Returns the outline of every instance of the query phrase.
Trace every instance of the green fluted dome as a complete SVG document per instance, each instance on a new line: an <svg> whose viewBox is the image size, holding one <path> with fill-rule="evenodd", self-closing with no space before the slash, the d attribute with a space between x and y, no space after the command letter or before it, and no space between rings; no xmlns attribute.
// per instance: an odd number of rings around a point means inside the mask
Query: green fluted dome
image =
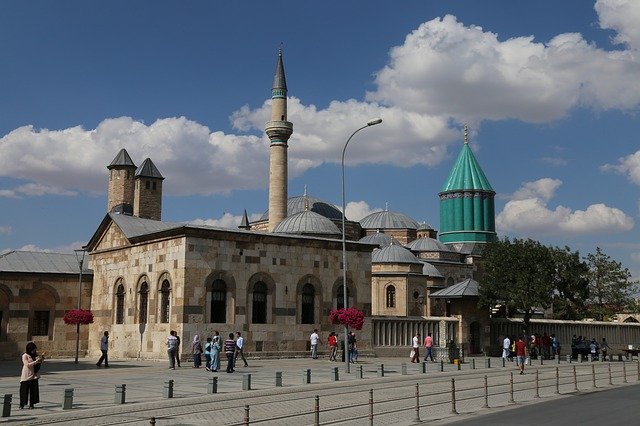
<svg viewBox="0 0 640 426"><path fill-rule="evenodd" d="M472 151L467 143L465 143L447 179L441 188L441 192L461 190L473 190L494 191L477 161Z"/></svg>

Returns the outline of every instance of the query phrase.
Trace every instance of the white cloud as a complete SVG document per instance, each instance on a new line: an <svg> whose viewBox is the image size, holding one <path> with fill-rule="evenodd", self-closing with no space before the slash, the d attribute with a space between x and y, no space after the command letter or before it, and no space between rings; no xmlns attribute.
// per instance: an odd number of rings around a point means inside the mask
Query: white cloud
<svg viewBox="0 0 640 426"><path fill-rule="evenodd" d="M12 232L12 228L9 226L0 226L0 234L11 234Z"/></svg>
<svg viewBox="0 0 640 426"><path fill-rule="evenodd" d="M634 262L639 263L640 263L640 252L632 252L630 255L631 258Z"/></svg>
<svg viewBox="0 0 640 426"><path fill-rule="evenodd" d="M640 150L634 153L627 156L618 159L618 164L606 164L600 167L602 171L613 171L622 174L626 174L629 180L634 183L640 185Z"/></svg>
<svg viewBox="0 0 640 426"><path fill-rule="evenodd" d="M346 213L346 219L354 221L359 221L370 214L375 212L382 211L382 208L374 207L375 208L370 207L368 203L364 201L357 201L353 202L348 202L345 207Z"/></svg>
<svg viewBox="0 0 640 426"><path fill-rule="evenodd" d="M189 221L186 223L193 225L203 225L215 227L233 229L237 229L240 224L242 220L242 215L238 216L235 216L229 213L224 213L222 217L217 219L213 218L207 219L200 219L200 218ZM258 213L254 213L247 216L250 222L256 221L261 218L262 214Z"/></svg>
<svg viewBox="0 0 640 426"><path fill-rule="evenodd" d="M390 49L390 63L376 74L377 90L369 92L366 99L422 114L451 116L458 121L500 120L514 118L529 122L544 122L556 120L566 115L572 107L585 106L600 109L633 109L640 103L640 82L636 77L640 69L640 58L632 51L605 51L586 41L577 33L561 33L545 43L535 42L533 36L517 37L501 41L497 34L485 31L479 26L466 26L450 15L427 22L408 35L402 45ZM640 9L639 3L635 1L634 10Z"/></svg>
<svg viewBox="0 0 640 426"><path fill-rule="evenodd" d="M35 183L28 183L9 190L0 190L0 197L20 198L20 195L33 196L55 195L62 196L73 196L77 195L77 192L68 190L61 188L43 184Z"/></svg>
<svg viewBox="0 0 640 426"><path fill-rule="evenodd" d="M560 157L541 157L540 160L542 162L549 165L558 167L567 165L568 163L569 162L565 159Z"/></svg>
<svg viewBox="0 0 640 426"><path fill-rule="evenodd" d="M557 206L554 211L547 207L547 203L553 196L561 181L547 178L532 182L526 182L515 192L512 200L508 201L496 218L496 226L502 232L507 231L523 233L532 236L539 234L545 235L558 234L584 234L609 233L627 231L634 227L633 219L617 208L607 206L601 203L590 205L584 210L578 210L572 211L569 207ZM523 198L526 194L530 194L530 198Z"/></svg>
<svg viewBox="0 0 640 426"><path fill-rule="evenodd" d="M598 14L600 27L604 29L611 29L615 31L614 42L626 45L630 48L636 49L640 49L640 26L637 25L640 20L640 8L637 0L598 0L595 5L595 9Z"/></svg>
<svg viewBox="0 0 640 426"><path fill-rule="evenodd" d="M22 246L18 248L7 248L0 250L0 255L14 250L23 251L30 251L50 253L73 253L75 249L80 249L87 243L78 241L63 245L46 248L41 247L35 244L27 244Z"/></svg>

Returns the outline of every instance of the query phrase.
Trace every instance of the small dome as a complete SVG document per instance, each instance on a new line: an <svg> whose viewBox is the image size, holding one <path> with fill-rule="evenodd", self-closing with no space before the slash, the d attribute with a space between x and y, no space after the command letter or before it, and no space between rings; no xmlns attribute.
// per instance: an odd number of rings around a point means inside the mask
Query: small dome
<svg viewBox="0 0 640 426"><path fill-rule="evenodd" d="M419 231L433 230L433 228L428 224L424 222L422 223L421 223L417 229Z"/></svg>
<svg viewBox="0 0 640 426"><path fill-rule="evenodd" d="M342 220L342 213L333 205L317 198L306 195L290 197L287 202L287 216L289 216L308 210L319 214L329 219ZM268 220L269 216L269 211L267 210L259 220Z"/></svg>
<svg viewBox="0 0 640 426"><path fill-rule="evenodd" d="M377 233L365 236L358 241L360 242L377 245L381 248L388 246L392 244L401 245L399 242L392 237L384 233L378 232Z"/></svg>
<svg viewBox="0 0 640 426"><path fill-rule="evenodd" d="M372 263L392 263L415 264L422 264L423 262L419 261L411 252L400 245L393 244L386 247L372 251Z"/></svg>
<svg viewBox="0 0 640 426"><path fill-rule="evenodd" d="M362 228L367 229L417 229L419 225L417 222L408 216L401 213L386 211L381 211L370 214L360 221Z"/></svg>
<svg viewBox="0 0 640 426"><path fill-rule="evenodd" d="M333 222L321 215L312 211L303 211L287 217L274 229L273 233L298 234L311 234L316 235L320 234L325 235L341 235L341 232Z"/></svg>
<svg viewBox="0 0 640 426"><path fill-rule="evenodd" d="M451 250L445 245L439 241L435 239L428 237L425 237L414 240L406 245L406 247L413 251L420 252L450 252Z"/></svg>
<svg viewBox="0 0 640 426"><path fill-rule="evenodd" d="M427 262L424 262L423 271L423 275L429 276L430 277L443 278L443 275L439 272L437 268L431 264Z"/></svg>

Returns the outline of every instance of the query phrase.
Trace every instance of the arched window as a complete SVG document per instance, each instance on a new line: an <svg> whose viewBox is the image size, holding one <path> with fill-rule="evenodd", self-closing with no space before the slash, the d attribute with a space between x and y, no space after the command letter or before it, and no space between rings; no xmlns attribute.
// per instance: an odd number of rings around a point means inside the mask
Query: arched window
<svg viewBox="0 0 640 426"><path fill-rule="evenodd" d="M149 288L147 283L143 282L140 287L139 294L139 323L147 323L148 304Z"/></svg>
<svg viewBox="0 0 640 426"><path fill-rule="evenodd" d="M212 283L210 293L211 291L210 306L210 323L226 323L226 308L227 302L226 297L227 287L225 281L218 279Z"/></svg>
<svg viewBox="0 0 640 426"><path fill-rule="evenodd" d="M169 323L170 302L170 298L171 290L169 281L165 279L162 283L160 291L160 323Z"/></svg>
<svg viewBox="0 0 640 426"><path fill-rule="evenodd" d="M267 314L266 310L267 306L267 288L265 283L259 280L254 286L253 292L252 305L252 323L257 324L265 324L266 322Z"/></svg>
<svg viewBox="0 0 640 426"><path fill-rule="evenodd" d="M308 283L302 287L301 320L301 324L314 324L315 322L314 314L315 308L315 289L313 285Z"/></svg>
<svg viewBox="0 0 640 426"><path fill-rule="evenodd" d="M125 293L124 284L119 284L117 288L116 295L116 324L124 324L124 311Z"/></svg>
<svg viewBox="0 0 640 426"><path fill-rule="evenodd" d="M453 277L449 277L447 280L447 286L450 286L454 284L454 279Z"/></svg>
<svg viewBox="0 0 640 426"><path fill-rule="evenodd" d="M386 289L386 307L389 308L395 308L396 306L396 291L394 286L393 285L389 285Z"/></svg>
<svg viewBox="0 0 640 426"><path fill-rule="evenodd" d="M344 300L344 293L343 288L341 285L337 290L336 303L336 307L337 309L341 309L345 307ZM347 300L351 299L351 294L350 289L351 288L347 287ZM347 306L348 308L348 304L347 302Z"/></svg>

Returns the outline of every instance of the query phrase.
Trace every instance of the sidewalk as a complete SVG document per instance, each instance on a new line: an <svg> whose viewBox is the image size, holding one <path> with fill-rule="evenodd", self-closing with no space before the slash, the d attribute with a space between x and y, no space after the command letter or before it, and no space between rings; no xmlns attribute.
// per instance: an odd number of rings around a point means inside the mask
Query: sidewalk
<svg viewBox="0 0 640 426"><path fill-rule="evenodd" d="M18 410L20 363L0 363L0 390L2 394L13 394L11 418L2 418L0 422L39 424L149 424L150 417L155 416L158 424L208 424L214 416L217 424L237 424L243 421L246 403L251 406L251 419L285 418L277 420L278 424L313 424L314 395L320 396L322 423L335 420L341 423L362 424L369 412L366 404L373 388L379 414L401 406L402 415L376 415L387 424L411 424L414 388L419 383L423 404L434 404L421 410L432 418L445 418L450 415L449 396L451 377L461 382L458 411L469 412L481 410L484 375L488 375L494 394L491 399L491 407L508 405L506 381L509 373L515 371L512 363L503 368L499 358L491 358L492 368L484 369L484 357L476 360L476 370L472 370L470 359L459 372L456 365L444 364L445 372L440 372L440 363L428 363L428 374L422 374L421 365L412 364L403 358L367 358L360 364L351 365L351 374L345 374L343 363L306 359L285 359L249 360L249 367L238 367L235 373L211 373L185 363L177 370L167 370L167 362L126 360L110 362L110 369L96 368L94 360L82 360L76 366L71 359L49 360L43 365L40 383L40 402L35 410ZM544 387L554 381L556 364L549 361L543 366L529 366L527 376L516 376L518 399L533 401L535 392L531 386L535 369L539 371ZM64 388L74 388L73 410L62 410ZM590 364L574 364L580 369L581 388L589 386ZM126 404L115 404L115 385L126 384ZM163 387L166 380L174 380L174 399L163 399ZM210 377L218 377L218 394L206 394ZM601 386L606 386L606 363L599 364L598 380ZM636 363L627 363L629 383L636 383ZM572 366L562 363L560 367L565 381L570 381ZM242 391L243 374L251 374L251 391ZM303 372L311 368L311 384L303 384ZM283 387L275 387L276 371L282 372ZM566 394L573 392L573 384L563 383L561 393ZM379 364L385 364L385 377L378 377ZM341 407L363 403L347 413ZM334 382L334 367L339 367L339 382ZM547 388L540 395L552 396L554 388ZM364 379L357 378L358 367L362 367ZM402 365L406 361L407 375L402 375ZM398 398L394 403L384 403L388 398ZM616 385L622 384L622 378L616 378ZM300 413L300 417L288 417Z"/></svg>

